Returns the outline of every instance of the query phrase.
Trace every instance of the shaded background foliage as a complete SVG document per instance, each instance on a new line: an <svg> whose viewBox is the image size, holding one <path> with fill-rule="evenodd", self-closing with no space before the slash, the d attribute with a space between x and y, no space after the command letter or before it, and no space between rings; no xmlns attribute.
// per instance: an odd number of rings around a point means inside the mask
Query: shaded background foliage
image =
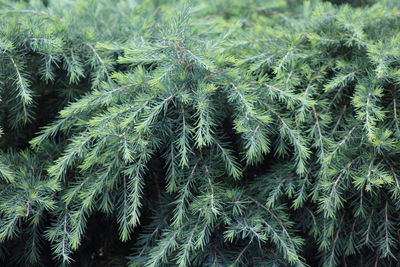
<svg viewBox="0 0 400 267"><path fill-rule="evenodd" d="M182 1L0 1L0 62L1 118L0 199L0 257L5 266L41 264L47 266L70 263L75 266L189 266L282 266L393 265L398 259L398 214L399 197L398 174L399 132L397 113L399 74L399 6L397 1L329 1L336 5L297 1L199 1L181 9Z"/></svg>

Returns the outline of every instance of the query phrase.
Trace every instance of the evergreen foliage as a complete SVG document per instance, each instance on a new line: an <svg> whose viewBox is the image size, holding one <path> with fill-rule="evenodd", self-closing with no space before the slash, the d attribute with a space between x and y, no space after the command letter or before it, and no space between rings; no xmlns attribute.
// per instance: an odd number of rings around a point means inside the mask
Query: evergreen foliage
<svg viewBox="0 0 400 267"><path fill-rule="evenodd" d="M316 1L206 0L190 3L176 0L114 1L49 0L20 2L0 1L0 93L1 97L0 188L0 260L4 266L64 265L91 266L393 266L399 261L400 170L397 166L400 150L399 90L400 86L400 3L393 0L351 2L352 6Z"/></svg>

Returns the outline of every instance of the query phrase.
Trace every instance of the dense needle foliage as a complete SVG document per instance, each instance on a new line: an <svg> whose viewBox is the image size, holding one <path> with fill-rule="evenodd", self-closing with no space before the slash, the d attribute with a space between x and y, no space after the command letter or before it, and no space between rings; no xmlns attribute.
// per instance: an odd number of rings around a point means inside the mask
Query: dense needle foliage
<svg viewBox="0 0 400 267"><path fill-rule="evenodd" d="M0 1L0 266L7 266L226 266L394 266L400 259L399 233L400 185L400 122L399 117L400 83L400 2L394 0L334 2L279 0L207 0L190 2L167 0L97 0Z"/></svg>

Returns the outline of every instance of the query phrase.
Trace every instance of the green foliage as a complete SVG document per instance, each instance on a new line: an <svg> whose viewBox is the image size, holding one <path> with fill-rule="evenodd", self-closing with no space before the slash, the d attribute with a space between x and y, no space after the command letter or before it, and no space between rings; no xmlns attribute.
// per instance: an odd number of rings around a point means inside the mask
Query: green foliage
<svg viewBox="0 0 400 267"><path fill-rule="evenodd" d="M40 1L20 2L0 2L0 78L2 135L0 161L0 256L6 266L60 265L177 266L383 266L396 264L400 256L398 236L400 199L399 171L400 133L398 114L400 67L400 5L395 1L383 1L363 7L338 6L317 1L300 3L289 1L201 1L192 4L179 1L49 1L44 4ZM121 254L110 252L112 246L119 248Z"/></svg>

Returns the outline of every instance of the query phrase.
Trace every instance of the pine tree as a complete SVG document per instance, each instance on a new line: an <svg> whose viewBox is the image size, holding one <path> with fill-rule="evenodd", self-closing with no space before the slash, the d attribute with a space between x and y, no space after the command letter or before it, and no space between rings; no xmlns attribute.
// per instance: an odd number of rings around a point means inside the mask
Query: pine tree
<svg viewBox="0 0 400 267"><path fill-rule="evenodd" d="M45 6L42 2L4 3L0 15L0 51L3 142L0 157L0 251L4 264L30 266L37 264L85 265L84 260L94 263L94 259L80 255L90 241L102 251L89 251L98 259L108 247L89 236L103 220L117 231L110 234L131 249L119 266L348 266L394 265L399 257L398 235L400 199L399 170L395 164L399 160L398 89L400 81L400 37L399 2L386 0L360 7L310 1L303 3L288 1L202 1L184 4L180 1L50 1ZM46 251L50 245L54 261L47 259ZM118 255L107 255L110 265ZM18 248L12 259L9 252Z"/></svg>

